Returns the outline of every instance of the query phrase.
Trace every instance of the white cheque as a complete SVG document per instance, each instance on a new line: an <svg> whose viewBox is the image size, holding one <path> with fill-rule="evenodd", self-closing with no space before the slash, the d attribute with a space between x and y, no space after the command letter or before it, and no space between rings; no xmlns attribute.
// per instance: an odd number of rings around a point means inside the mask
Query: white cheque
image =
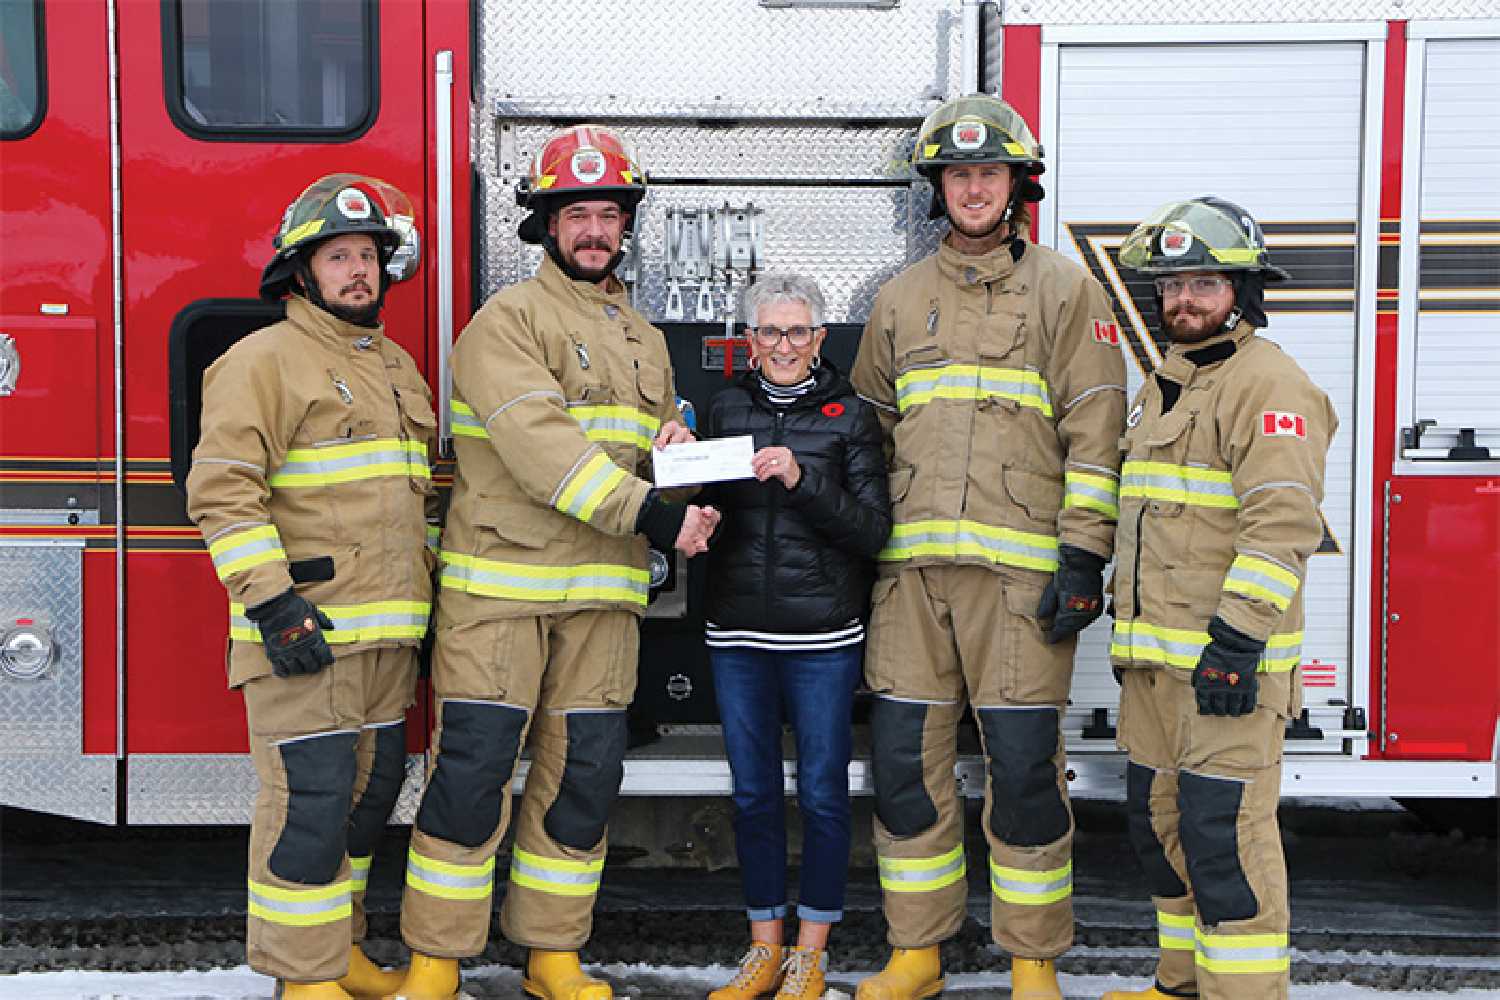
<svg viewBox="0 0 1500 1000"><path fill-rule="evenodd" d="M753 438L747 434L733 437L670 445L665 448L653 450L655 486L665 488L739 479L753 478L751 462L754 452Z"/></svg>

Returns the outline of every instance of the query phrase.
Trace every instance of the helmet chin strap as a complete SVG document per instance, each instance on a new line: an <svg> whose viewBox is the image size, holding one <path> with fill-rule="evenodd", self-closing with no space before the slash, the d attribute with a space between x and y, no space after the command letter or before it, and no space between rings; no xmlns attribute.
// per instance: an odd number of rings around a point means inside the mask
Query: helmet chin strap
<svg viewBox="0 0 1500 1000"><path fill-rule="evenodd" d="M328 303L322 294L319 286L311 272L308 255L305 251L296 257L295 273L303 295L313 305L343 321L365 328L376 328L380 326L379 316L392 280L382 264L379 269L378 292L375 301L364 307L354 308Z"/></svg>

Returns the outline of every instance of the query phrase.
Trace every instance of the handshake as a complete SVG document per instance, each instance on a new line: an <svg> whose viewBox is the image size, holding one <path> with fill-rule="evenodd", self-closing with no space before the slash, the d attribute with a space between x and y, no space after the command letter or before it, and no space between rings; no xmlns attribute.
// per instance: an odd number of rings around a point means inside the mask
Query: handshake
<svg viewBox="0 0 1500 1000"><path fill-rule="evenodd" d="M691 557L708 551L710 539L716 529L721 518L720 512L712 506L690 505L686 507L686 512L675 542L675 548L686 556Z"/></svg>

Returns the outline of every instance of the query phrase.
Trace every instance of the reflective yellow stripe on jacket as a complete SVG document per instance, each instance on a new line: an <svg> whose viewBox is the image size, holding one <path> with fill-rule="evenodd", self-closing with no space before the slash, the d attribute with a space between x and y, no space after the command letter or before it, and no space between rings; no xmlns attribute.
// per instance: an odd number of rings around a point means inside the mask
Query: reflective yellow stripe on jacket
<svg viewBox="0 0 1500 1000"><path fill-rule="evenodd" d="M1186 669L1194 668L1211 638L1206 631L1163 627L1139 620L1116 620L1110 650L1113 657ZM1303 631L1271 634L1258 668L1259 672L1285 672L1294 669L1300 661Z"/></svg>
<svg viewBox="0 0 1500 1000"><path fill-rule="evenodd" d="M1238 509L1240 504L1233 492L1231 473L1227 471L1157 462L1126 460L1122 470L1121 497L1134 497L1213 508Z"/></svg>
<svg viewBox="0 0 1500 1000"><path fill-rule="evenodd" d="M267 483L274 489L316 487L386 477L431 478L425 442L395 438L378 438L313 448L290 449L283 465L270 476Z"/></svg>
<svg viewBox="0 0 1500 1000"><path fill-rule="evenodd" d="M989 398L1011 399L1023 406L1036 409L1049 419L1053 415L1048 384L1038 371L992 367L969 364L951 364L910 370L896 378L897 406L902 414L915 407L939 399L977 401Z"/></svg>
<svg viewBox="0 0 1500 1000"><path fill-rule="evenodd" d="M510 879L514 884L549 894L565 896L587 896L597 893L602 878L603 858L584 862L543 857L515 847L512 851Z"/></svg>
<svg viewBox="0 0 1500 1000"><path fill-rule="evenodd" d="M643 451L650 452L656 434L660 428L660 420L633 407L614 405L569 404L568 410L581 426L589 440L597 442L615 442L633 444Z"/></svg>
<svg viewBox="0 0 1500 1000"><path fill-rule="evenodd" d="M1281 611L1286 611L1300 586L1300 580L1296 574L1277 563L1258 557L1237 554L1224 581L1222 590L1266 601Z"/></svg>
<svg viewBox="0 0 1500 1000"><path fill-rule="evenodd" d="M1217 974L1260 974L1286 972L1290 966L1289 936L1285 933L1271 933L1236 935L1210 933L1198 928L1196 932L1195 964Z"/></svg>
<svg viewBox="0 0 1500 1000"><path fill-rule="evenodd" d="M925 858L898 858L878 857L880 884L885 891L907 893L935 891L960 881L965 877L966 865L962 844L943 854Z"/></svg>
<svg viewBox="0 0 1500 1000"><path fill-rule="evenodd" d="M347 605L318 605L319 609L333 622L333 630L323 630L324 639L333 645L394 639L421 639L426 633L431 607L430 602L408 601L379 601ZM230 602L230 638L260 644L262 637L258 627L246 617L244 605L238 602Z"/></svg>
<svg viewBox="0 0 1500 1000"><path fill-rule="evenodd" d="M350 918L352 913L351 883L346 879L326 886L296 889L281 888L260 883L250 879L248 883L248 915L276 924L295 927L319 926Z"/></svg>
<svg viewBox="0 0 1500 1000"><path fill-rule="evenodd" d="M989 525L969 520L924 520L895 525L886 547L877 557L884 561L896 561L930 556L947 557L974 556L996 563L1050 572L1057 569L1058 542L1056 537Z"/></svg>
<svg viewBox="0 0 1500 1000"><path fill-rule="evenodd" d="M1079 472L1068 469L1065 473L1065 493L1063 503L1064 508L1076 507L1093 510L1116 520L1119 514L1118 500L1121 484L1113 477L1106 474Z"/></svg>
<svg viewBox="0 0 1500 1000"><path fill-rule="evenodd" d="M1040 871L1025 870L1000 865L991 858L990 863L991 887L995 896L1003 902L1027 906L1039 906L1051 904L1071 896L1072 892L1072 861L1060 868Z"/></svg>
<svg viewBox="0 0 1500 1000"><path fill-rule="evenodd" d="M650 450L661 423L659 419L634 407L615 405L569 404L568 411L577 421L591 442L616 442L633 444L644 452ZM467 404L455 398L450 401L451 424L456 435L488 439L489 435L484 424Z"/></svg>
<svg viewBox="0 0 1500 1000"><path fill-rule="evenodd" d="M564 479L553 499L554 508L587 523L599 506L626 479L626 472L613 463L604 452L591 452Z"/></svg>
<svg viewBox="0 0 1500 1000"><path fill-rule="evenodd" d="M266 524L222 534L209 543L208 548L218 577L223 581L233 574L264 563L287 560L277 529L272 525Z"/></svg>
<svg viewBox="0 0 1500 1000"><path fill-rule="evenodd" d="M646 606L649 592L649 574L646 570L624 565L593 563L559 566L545 566L485 559L460 553L442 552L441 557L444 564L440 579L441 587L483 596L525 601L562 602L609 600L626 602Z"/></svg>
<svg viewBox="0 0 1500 1000"><path fill-rule="evenodd" d="M457 901L488 900L493 894L495 859L493 854L480 864L471 865L441 861L423 856L415 848L409 848L406 885L415 890L440 898Z"/></svg>

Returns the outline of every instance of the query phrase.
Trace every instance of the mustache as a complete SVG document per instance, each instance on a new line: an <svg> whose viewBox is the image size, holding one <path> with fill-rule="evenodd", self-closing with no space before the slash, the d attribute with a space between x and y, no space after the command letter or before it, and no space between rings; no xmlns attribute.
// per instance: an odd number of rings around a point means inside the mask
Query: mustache
<svg viewBox="0 0 1500 1000"><path fill-rule="evenodd" d="M585 250L596 250L606 252L613 252L614 248L604 237L582 237L573 244L574 252Z"/></svg>
<svg viewBox="0 0 1500 1000"><path fill-rule="evenodd" d="M344 287L340 290L340 294L344 294L358 290L362 290L369 294L373 294L371 287L361 279L356 281Z"/></svg>

